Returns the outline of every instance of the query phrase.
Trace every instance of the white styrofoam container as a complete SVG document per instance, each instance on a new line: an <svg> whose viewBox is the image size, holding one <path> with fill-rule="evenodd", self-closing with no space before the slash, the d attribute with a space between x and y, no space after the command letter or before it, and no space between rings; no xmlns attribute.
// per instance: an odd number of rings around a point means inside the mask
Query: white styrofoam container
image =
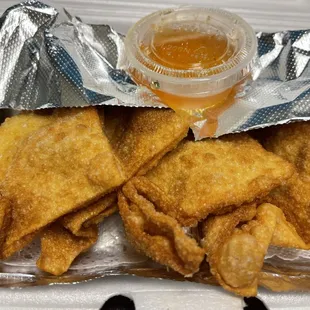
<svg viewBox="0 0 310 310"><path fill-rule="evenodd" d="M98 309L111 296L121 294L133 297L137 310L166 309L188 309L193 310L210 309L225 310L223 309L242 310L242 299L224 292L221 288L191 283L123 276L95 280L90 282L81 284L43 287L36 287L12 290L8 289L0 289L0 309L85 309ZM275 31L289 29L301 29L310 28L310 0L191 0L191 5L212 7L217 6L231 11L243 17L258 31ZM63 6L73 15L79 16L86 22L112 25L116 30L122 33L126 33L127 29L138 19L151 12L160 9L180 5L189 5L189 0L173 0L161 1L155 0L133 1L125 0L121 1L115 0L49 0L44 2L49 3L60 10ZM289 293L277 294L264 290L260 290L259 296L267 305L271 309L283 310L288 309L310 309L310 293ZM19 0L0 0L0 13L10 6L16 4Z"/></svg>

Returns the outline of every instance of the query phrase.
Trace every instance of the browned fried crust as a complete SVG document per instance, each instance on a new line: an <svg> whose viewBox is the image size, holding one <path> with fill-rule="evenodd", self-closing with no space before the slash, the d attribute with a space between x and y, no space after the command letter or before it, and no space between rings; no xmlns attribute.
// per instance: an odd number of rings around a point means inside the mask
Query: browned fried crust
<svg viewBox="0 0 310 310"><path fill-rule="evenodd" d="M122 164L128 179L137 173L141 175L146 173L150 169L157 164L160 159L168 152L176 146L186 135L188 131L188 124L183 120L172 110L163 109L130 108L118 107L110 107L105 109L104 116L104 130L111 144ZM78 227L87 227L88 225L100 222L117 210L115 202L109 202L112 199L103 197L96 203L77 212L73 215L70 215L65 218L65 226L76 234Z"/></svg>
<svg viewBox="0 0 310 310"><path fill-rule="evenodd" d="M270 135L265 138L264 145L267 150L271 151L280 156L294 165L296 171L294 175L287 183L271 192L271 193L266 200L276 205L282 209L288 221L292 223L296 229L298 233L306 243L310 242L310 161L310 142L309 138L310 134L310 124L302 122L276 127L270 130Z"/></svg>
<svg viewBox="0 0 310 310"><path fill-rule="evenodd" d="M195 226L201 220L214 213L219 214L235 208L245 203L249 203L259 198L264 197L274 188L280 185L292 175L294 169L290 164L279 157L265 150L255 140L244 134L238 134L216 139L208 139L198 142L185 141L174 150L166 155L155 168L150 171L143 177L138 178L134 181L138 191L151 200L158 200L159 210L175 218L184 226Z"/></svg>
<svg viewBox="0 0 310 310"><path fill-rule="evenodd" d="M11 224L12 218L12 210L10 202L6 199L0 196L0 258L1 256L2 247L5 241L7 232Z"/></svg>
<svg viewBox="0 0 310 310"><path fill-rule="evenodd" d="M71 231L75 236L81 229L86 228L94 224L98 224L101 221L106 217L114 213L117 209L117 194L114 192L107 195L102 198L97 202L85 208L71 214L64 216L61 221L65 227Z"/></svg>
<svg viewBox="0 0 310 310"><path fill-rule="evenodd" d="M41 253L36 266L43 271L56 275L60 275L67 271L76 257L83 252L87 250L97 241L98 235L98 229L96 225L85 229L82 237L73 235L71 232L62 227L62 225L55 223L43 231L41 238Z"/></svg>
<svg viewBox="0 0 310 310"><path fill-rule="evenodd" d="M156 211L155 205L138 194L132 184L128 182L118 194L119 209L123 221L127 237L136 249L146 255L158 262L169 267L182 274L188 276L198 271L201 262L204 256L204 252L197 244L195 240L186 235L176 220L160 212Z"/></svg>
<svg viewBox="0 0 310 310"><path fill-rule="evenodd" d="M173 149L187 134L189 128L189 124L172 110L168 109L161 109L143 108L134 111L121 138L119 137L120 142L116 150L118 156L124 166L127 173L127 177L129 178L137 174L144 174L158 163L158 162L165 154Z"/></svg>
<svg viewBox="0 0 310 310"><path fill-rule="evenodd" d="M280 212L278 215L276 228L272 237L271 244L275 246L289 248L302 249L307 250L309 249L309 245L305 243L301 237L297 232L294 226L289 222L287 220L283 212Z"/></svg>
<svg viewBox="0 0 310 310"><path fill-rule="evenodd" d="M280 209L273 205L264 203L256 209L254 205L244 206L239 208L233 212L225 215L209 217L203 225L203 234L202 245L206 251L208 261L210 265L211 272L222 286L226 289L239 295L246 296L251 296L256 295L257 291L259 273L263 265L265 255L270 244L278 246L293 247L297 247L303 249L309 248L302 240L292 225L286 221L284 214Z"/></svg>
<svg viewBox="0 0 310 310"><path fill-rule="evenodd" d="M257 277L261 267L263 256L257 254L251 246L251 241L254 246L257 246L256 239L252 240L245 235L234 233L235 229L239 223L251 220L256 214L256 210L255 205L246 205L239 208L230 214L219 216L213 216L207 219L203 227L203 236L202 245L206 252L211 272L217 280L225 289L244 296L252 296L256 295L257 289ZM252 250L251 254L250 251L244 251L240 245L240 241L244 241L244 247ZM244 254L248 256L248 260L245 260ZM226 266L221 263L225 260ZM238 240L239 236L243 239ZM228 266L229 270L224 267ZM235 261L238 262L234 266Z"/></svg>
<svg viewBox="0 0 310 310"><path fill-rule="evenodd" d="M134 113L140 109L138 108L116 107L108 107L110 106L104 108L104 118L103 125L104 131L111 145L116 152L121 143L124 135L128 128L131 119Z"/></svg>
<svg viewBox="0 0 310 310"><path fill-rule="evenodd" d="M35 232L64 215L80 208L96 200L104 194L114 189L122 183L124 179L120 165L103 133L100 121L95 109L88 108L86 109L74 109L58 111L58 116L53 123L37 130L24 140L14 158L14 163L10 166L3 184L3 193L13 204L12 222L3 249L3 256L8 257L31 240Z"/></svg>
<svg viewBox="0 0 310 310"><path fill-rule="evenodd" d="M19 143L33 132L40 128L50 124L53 120L53 115L47 114L41 114L30 112L25 112L20 114L13 117L7 118L4 123L1 124L0 129L0 188L5 176L8 168L13 160L14 156L18 149Z"/></svg>

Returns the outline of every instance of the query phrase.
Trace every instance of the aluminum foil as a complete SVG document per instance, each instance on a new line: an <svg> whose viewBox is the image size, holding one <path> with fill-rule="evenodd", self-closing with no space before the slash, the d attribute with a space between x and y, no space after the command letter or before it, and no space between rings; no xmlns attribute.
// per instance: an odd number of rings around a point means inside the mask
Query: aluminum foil
<svg viewBox="0 0 310 310"><path fill-rule="evenodd" d="M68 20L61 23L57 21L57 10L37 1L28 1L12 7L7 10L0 20L0 66L1 70L0 81L0 108L11 108L19 110L32 110L51 107L70 107L94 105L111 105L165 107L155 95L146 88L135 85L128 74L123 70L126 59L123 37L107 25L88 25L66 12ZM307 30L273 33L258 33L258 61L254 71L254 82L239 93L234 104L219 117L219 124L215 136L295 121L308 120L310 116L309 94L310 78L309 60L310 54L310 34ZM197 140L204 137L201 130L208 120L202 120L191 126Z"/></svg>
<svg viewBox="0 0 310 310"><path fill-rule="evenodd" d="M222 114L219 119L219 125L215 136L219 136L228 133L240 132L280 124L288 123L294 121L306 121L310 119L310 68L309 64L310 54L310 34L309 30L302 30L298 31L287 31L276 33L258 33L258 55L261 67L258 66L256 69L254 82L246 89L244 95L237 98L236 104ZM199 137L199 131L205 123L202 120L194 130L196 137Z"/></svg>
<svg viewBox="0 0 310 310"><path fill-rule="evenodd" d="M188 281L216 285L216 281L211 274L207 262L202 263L200 271L191 277L184 277L170 269L155 263L144 256L137 253L126 240L121 219L117 214L108 218L101 224L100 231L100 237L96 244L92 249L78 257L71 266L68 272L61 276L52 276L37 269L36 265L36 261L39 256L40 250L39 240L35 240L28 246L6 261L0 261L0 287L21 287L42 285L76 283L90 280L107 276L125 275L133 275L158 278L170 279L180 281ZM300 290L306 290L310 291L310 251L278 248L271 245L265 259L265 264L259 278L259 284L275 291Z"/></svg>
<svg viewBox="0 0 310 310"><path fill-rule="evenodd" d="M154 95L145 88L137 87L126 72L119 69L125 58L123 37L107 25L88 25L83 23L77 18L72 17L67 12L68 22L57 23L57 10L38 1L26 1L10 8L2 15L0 22L0 66L1 70L0 83L0 108L10 108L20 110L32 110L55 107L77 107L104 104L109 105L144 106L162 106Z"/></svg>
<svg viewBox="0 0 310 310"><path fill-rule="evenodd" d="M147 90L134 84L127 73L122 69L126 56L124 51L123 36L117 33L109 25L87 25L77 18L71 17L67 12L68 22L57 23L57 10L37 1L28 1L8 9L0 19L0 109L33 110L52 107L64 107L98 105L115 105L164 107L156 97ZM310 34L308 30L268 34L262 33L258 34L260 64L257 65L253 84L239 94L235 105L221 115L216 135L242 131L299 120L306 120L310 117L309 94L310 83L309 78ZM180 280L185 280L182 276L139 255L126 241L119 216L115 215L104 221L101 226L100 239L92 249L78 258L67 273L60 277L51 276L41 272L36 268L35 262L39 252L39 243L35 241L8 261L0 262L0 287L15 287L61 283L73 283L110 275L131 274ZM260 284L274 290L305 289L310 290L310 251L270 247L266 256L264 268L260 276ZM215 284L206 262L197 274L186 280ZM200 131L205 121L193 125L193 130L197 138L201 138ZM0 114L0 122L13 110L2 110Z"/></svg>

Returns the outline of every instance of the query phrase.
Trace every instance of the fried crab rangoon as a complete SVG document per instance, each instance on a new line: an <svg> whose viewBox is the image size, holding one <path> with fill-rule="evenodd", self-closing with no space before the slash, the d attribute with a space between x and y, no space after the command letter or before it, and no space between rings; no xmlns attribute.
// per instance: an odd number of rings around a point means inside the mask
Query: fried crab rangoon
<svg viewBox="0 0 310 310"><path fill-rule="evenodd" d="M204 251L200 248L195 240L187 236L176 220L156 210L156 201L152 202L139 195L132 183L127 183L119 193L119 208L123 221L127 237L137 250L152 258L156 261L169 267L186 276L190 276L194 273L198 271L200 264L204 257ZM130 201L126 198L130 196Z"/></svg>
<svg viewBox="0 0 310 310"><path fill-rule="evenodd" d="M171 110L144 109L108 108L106 115L100 109L100 119L95 109L63 109L40 113L23 113L6 120L0 128L0 141L3 140L0 147L0 173L1 193L12 201L12 217L3 211L5 221L1 228L1 238L3 245L1 253L2 258L7 258L27 244L42 230L42 251L38 266L43 270L58 274L60 270L66 271L73 260L83 248L81 244L89 246L95 242L94 237L89 238L87 231L117 210L117 200L116 193L110 193L134 174L145 172L156 164L164 154L174 148L188 133L188 124ZM57 243L62 244L65 239L69 259L58 271L55 267L61 261L58 256L48 257L53 252L46 250L54 248ZM59 220L50 229L44 227L55 220ZM54 267L48 268L44 261L49 261ZM103 127L108 138L103 134ZM60 228L62 224L66 229Z"/></svg>
<svg viewBox="0 0 310 310"><path fill-rule="evenodd" d="M293 224L299 234L307 244L310 242L310 143L309 139L310 133L310 122L302 122L276 127L269 131L269 135L265 140L264 146L269 150L280 156L294 165L296 171L293 177L287 183L271 192L267 200L276 205L282 209L289 222Z"/></svg>
<svg viewBox="0 0 310 310"><path fill-rule="evenodd" d="M290 247L298 247L302 249L307 249L307 245L302 240L292 225L286 221L282 211L274 205L265 203L261 205L256 209L255 205L246 205L239 208L231 213L219 216L212 216L207 219L203 225L203 238L201 243L206 252L211 271L221 286L230 291L243 296L253 296L257 294L258 279L259 273L263 265L265 255L270 245Z"/></svg>
<svg viewBox="0 0 310 310"><path fill-rule="evenodd" d="M0 195L0 253L2 250L2 248L5 241L7 230L8 230L11 223L12 217L12 210L10 202L7 199L3 198Z"/></svg>
<svg viewBox="0 0 310 310"><path fill-rule="evenodd" d="M135 248L161 263L169 266L182 274L186 274L179 257L172 258L172 254L168 254L163 245L159 246L155 242L155 237L162 241L162 234L158 224L154 225L155 218L161 218L179 229L183 226L195 225L210 214L218 214L228 212L235 209L244 204L265 196L274 188L290 177L293 172L291 165L277 156L264 150L258 143L247 135L235 135L213 140L206 140L198 142L184 141L176 149L165 156L156 167L151 170L144 176L138 176L133 178L124 186L119 194L119 207L121 216L123 220L127 236ZM164 234L172 239L173 234ZM195 272L195 267L186 272Z"/></svg>
<svg viewBox="0 0 310 310"><path fill-rule="evenodd" d="M129 108L120 107L116 108L106 108L104 114L103 122L104 130L112 147L121 163L126 173L127 180L136 174L143 174L156 165L161 158L168 152L175 148L177 145L187 134L189 127L188 123L171 110L165 109ZM69 215L64 218L64 225L75 234L78 229L94 224L99 223L117 210L117 204L116 193L105 197L104 197L94 204Z"/></svg>
<svg viewBox="0 0 310 310"><path fill-rule="evenodd" d="M0 128L0 257L5 259L22 248L38 235L41 239L41 254L37 262L38 268L54 275L60 275L67 271L76 257L94 245L98 237L98 224L119 209L128 239L138 251L186 276L190 276L197 272L206 254L212 273L220 284L228 290L244 296L251 296L256 294L260 271L269 245L304 249L308 249L308 222L310 171L309 150L307 137L310 133L309 124L288 125L274 130L274 136L268 138L265 145L269 152L247 134L238 134L195 142L185 138L188 132L188 123L170 109L120 108L109 107L97 110L93 108L59 109L38 113L26 112L8 119ZM200 247L197 241L185 233L185 228L198 226L199 221L203 223L203 239ZM280 207L266 203L256 207L262 201L271 201Z"/></svg>
<svg viewBox="0 0 310 310"><path fill-rule="evenodd" d="M85 109L64 109L56 112L57 118L51 123L33 132L21 142L2 184L2 194L12 202L12 221L8 230L1 257L6 258L29 243L37 232L50 223L68 213L83 207L119 186L125 179L119 162L102 130L100 121L96 110L92 108Z"/></svg>
<svg viewBox="0 0 310 310"><path fill-rule="evenodd" d="M91 205L76 212L67 215L63 217L62 222L63 225L74 234L77 235L85 228L87 228L95 224L99 224L101 222L107 217L111 215L117 211L117 194L114 192L106 195L97 202Z"/></svg>
<svg viewBox="0 0 310 310"><path fill-rule="evenodd" d="M164 155L175 148L178 144L188 134L189 124L173 111L168 109L160 109L144 108L136 109L136 107L128 121L125 130L121 129L122 135L118 135L118 137L115 149L117 155L124 167L127 174L128 179L135 175L143 175L157 164ZM109 130L108 127L111 123L107 122L104 130Z"/></svg>
<svg viewBox="0 0 310 310"><path fill-rule="evenodd" d="M185 141L174 150L166 155L155 168L150 171L143 177L137 177L134 184L139 192L152 201L158 201L158 210L174 218L183 226L195 226L199 221L204 219L210 214L218 214L227 212L252 201L265 196L274 188L280 185L293 174L293 169L291 165L279 157L265 150L254 140L245 134L227 136L217 139L207 139L199 142Z"/></svg>
<svg viewBox="0 0 310 310"><path fill-rule="evenodd" d="M8 167L11 163L21 141L32 133L40 128L49 124L53 121L54 118L52 114L44 113L38 114L30 112L25 112L20 114L13 117L7 118L4 123L0 127L0 192L1 190L1 184L5 177Z"/></svg>
<svg viewBox="0 0 310 310"><path fill-rule="evenodd" d="M54 275L60 275L67 271L76 257L81 253L89 249L97 241L98 235L98 229L96 225L94 225L83 231L83 236L76 236L59 224L55 223L43 231L41 239L41 253L37 263L38 268Z"/></svg>

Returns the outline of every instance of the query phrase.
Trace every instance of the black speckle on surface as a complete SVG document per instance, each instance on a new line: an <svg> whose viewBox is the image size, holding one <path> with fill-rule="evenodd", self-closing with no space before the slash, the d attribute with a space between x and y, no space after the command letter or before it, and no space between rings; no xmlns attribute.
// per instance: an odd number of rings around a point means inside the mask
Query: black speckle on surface
<svg viewBox="0 0 310 310"><path fill-rule="evenodd" d="M244 308L244 310L268 310L267 306L259 299L255 297L248 297L250 298L245 297L244 300L244 301L246 305Z"/></svg>
<svg viewBox="0 0 310 310"><path fill-rule="evenodd" d="M104 304L100 309L101 310L134 310L136 309L133 300L127 297L120 295L116 295L107 300Z"/></svg>

